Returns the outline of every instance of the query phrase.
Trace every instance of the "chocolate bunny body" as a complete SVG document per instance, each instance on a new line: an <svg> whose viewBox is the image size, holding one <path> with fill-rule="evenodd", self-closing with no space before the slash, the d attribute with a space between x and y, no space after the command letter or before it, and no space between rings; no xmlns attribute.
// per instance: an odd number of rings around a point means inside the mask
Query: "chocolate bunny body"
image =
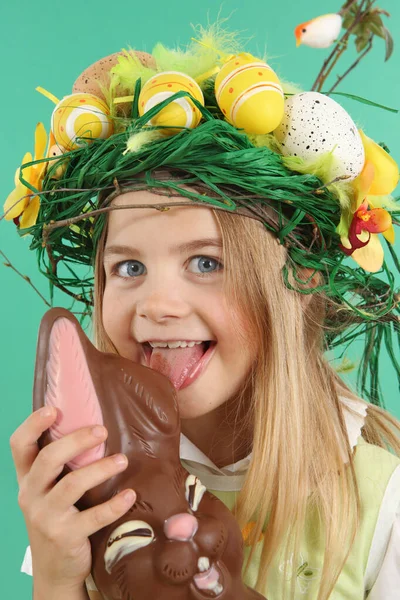
<svg viewBox="0 0 400 600"><path fill-rule="evenodd" d="M84 494L76 506L82 510L103 502L125 488L134 488L138 499L128 512L114 523L91 536L92 556L92 577L105 600L203 600L208 597L223 600L256 600L264 597L242 583L243 543L241 532L232 514L224 504L206 490L197 477L190 474L182 467L179 457L180 423L175 389L164 375L117 355L101 353L90 343L73 315L64 309L51 309L43 318L39 334L34 387L34 410L46 404L57 406L60 415L53 427L41 437L41 446L83 426L101 424L109 430L106 443L86 452L66 465L63 474L114 453L125 453L130 464L126 470Z"/></svg>

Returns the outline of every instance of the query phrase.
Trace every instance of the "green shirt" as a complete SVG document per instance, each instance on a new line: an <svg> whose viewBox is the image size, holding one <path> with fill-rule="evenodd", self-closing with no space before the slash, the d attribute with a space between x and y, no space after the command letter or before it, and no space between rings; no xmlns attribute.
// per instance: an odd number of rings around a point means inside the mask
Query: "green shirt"
<svg viewBox="0 0 400 600"><path fill-rule="evenodd" d="M361 513L360 526L350 554L330 596L331 600L364 600L374 581L370 581L376 566L374 557L370 558L370 549L382 503L389 481L400 463L400 459L381 448L367 443L360 437L357 443L355 455L355 470L360 493L361 505ZM297 572L296 593L294 600L316 600L322 570L323 554L323 541L318 533L317 520L311 515L307 522L299 556L291 558L288 574L295 568ZM270 600L282 600L279 591L282 585L284 564L278 555L274 560L266 588L263 593ZM254 587L260 560L262 542L260 540L245 580L250 587ZM209 490L232 509L238 492ZM249 547L245 547L245 558L249 553ZM389 596L379 596L380 600L387 600ZM400 598L400 588L396 595L391 596ZM285 583L289 591L289 582ZM367 572L367 564L371 573ZM382 561L378 558L378 563Z"/></svg>

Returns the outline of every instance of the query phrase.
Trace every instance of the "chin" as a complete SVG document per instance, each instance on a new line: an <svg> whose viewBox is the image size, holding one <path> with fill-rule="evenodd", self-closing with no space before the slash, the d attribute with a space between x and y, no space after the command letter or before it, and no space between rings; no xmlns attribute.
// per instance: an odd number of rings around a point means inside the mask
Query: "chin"
<svg viewBox="0 0 400 600"><path fill-rule="evenodd" d="M191 419L199 417L204 415L210 412L210 408L209 404L205 405L196 394L190 394L190 386L188 389L181 392L177 391L177 402L178 402L180 418L183 419Z"/></svg>
<svg viewBox="0 0 400 600"><path fill-rule="evenodd" d="M186 420L195 419L203 416L207 414L211 411L204 407L199 407L192 404L182 404L178 398L179 413L181 420Z"/></svg>
<svg viewBox="0 0 400 600"><path fill-rule="evenodd" d="M210 413L227 402L229 397L226 393L226 388L224 394L222 389L218 390L214 388L205 386L200 383L196 386L196 382L181 391L177 391L177 398L179 409L181 419L192 419L200 417Z"/></svg>

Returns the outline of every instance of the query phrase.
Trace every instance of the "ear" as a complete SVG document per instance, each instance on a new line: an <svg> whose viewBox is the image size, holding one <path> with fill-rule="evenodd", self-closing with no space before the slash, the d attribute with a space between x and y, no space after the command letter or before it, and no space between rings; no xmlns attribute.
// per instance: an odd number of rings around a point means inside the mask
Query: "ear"
<svg viewBox="0 0 400 600"><path fill-rule="evenodd" d="M35 373L34 402L34 408L44 405L56 407L58 414L57 419L50 429L49 434L52 441L57 440L70 433L86 426L103 425L103 417L100 405L91 376L86 356L91 347L97 352L85 336L77 320L67 311L60 309L53 309L46 314L39 333L39 337ZM98 446L85 452L67 463L72 470L91 463L105 455L105 443Z"/></svg>
<svg viewBox="0 0 400 600"><path fill-rule="evenodd" d="M297 278L304 283L295 282L299 289L309 289L311 290L317 287L321 284L321 276L319 271L314 270L310 268L303 267L298 269L297 274ZM301 294L301 296L304 308L307 308L313 296L312 292L305 294Z"/></svg>

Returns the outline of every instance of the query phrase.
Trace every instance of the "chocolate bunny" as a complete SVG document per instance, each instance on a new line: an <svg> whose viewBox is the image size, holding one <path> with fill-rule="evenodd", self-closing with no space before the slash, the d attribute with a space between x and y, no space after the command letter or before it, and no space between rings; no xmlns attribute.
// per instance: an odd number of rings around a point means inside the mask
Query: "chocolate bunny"
<svg viewBox="0 0 400 600"><path fill-rule="evenodd" d="M62 476L72 470L114 453L125 453L130 463L126 470L85 493L76 506L82 510L103 502L125 488L133 488L137 495L136 502L124 516L91 536L93 580L105 600L203 600L208 597L223 600L256 600L264 597L242 583L243 541L240 529L232 514L222 502L207 491L198 478L188 473L182 466L179 458L180 424L175 388L163 374L116 355L101 353L90 342L71 313L63 309L50 309L42 320L38 340L33 405L35 410L46 404L59 408L59 418L40 440L42 446L81 427L98 424L104 425L108 431L107 441L96 448L85 452L65 466Z"/></svg>

